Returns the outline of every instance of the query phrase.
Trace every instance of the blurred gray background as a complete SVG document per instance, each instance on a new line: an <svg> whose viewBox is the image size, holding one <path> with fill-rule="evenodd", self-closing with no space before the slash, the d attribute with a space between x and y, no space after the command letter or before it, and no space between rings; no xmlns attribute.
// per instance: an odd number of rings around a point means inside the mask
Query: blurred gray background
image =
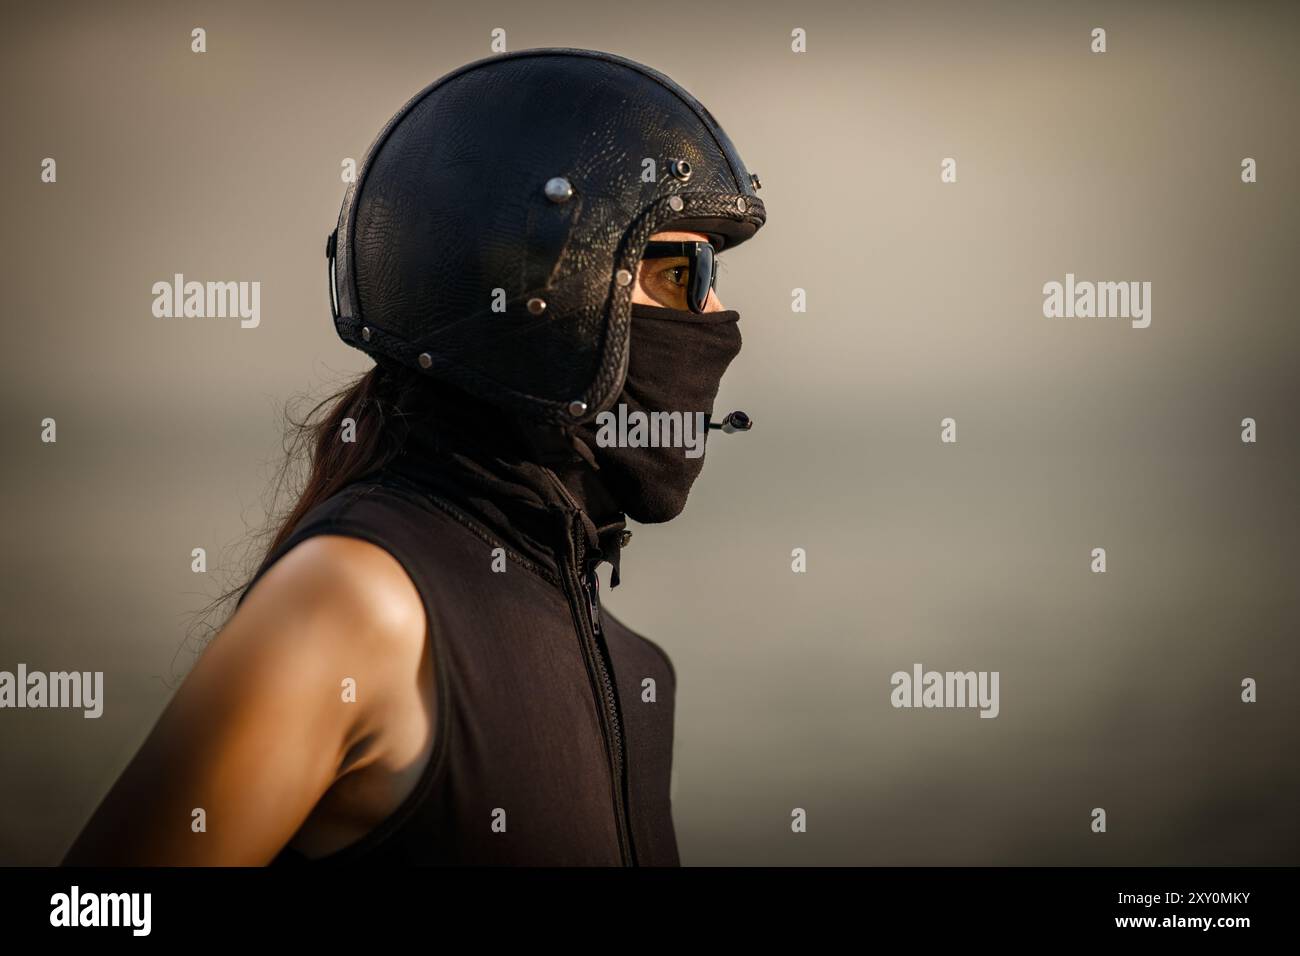
<svg viewBox="0 0 1300 956"><path fill-rule="evenodd" d="M322 246L343 198L340 161L357 158L406 98L446 71L489 54L490 30L505 28L510 49L570 45L618 52L668 73L708 105L760 178L770 220L757 239L725 257L718 293L741 314L745 348L725 379L718 409L745 408L758 422L752 433L714 441L686 512L671 524L636 529L610 609L670 652L679 677L673 808L683 864L1293 864L1300 863L1298 493L1297 165L1298 17L1291 4L800 3L584 3L60 3L11 9L2 40L5 317L0 668L105 670L107 707L99 721L68 710L0 710L0 863L54 864L148 732L194 657L185 637L195 612L237 573L241 544L261 523L289 399L324 396L370 364L335 338L326 307ZM1001 671L1001 714L891 708L889 676L917 662L929 669ZM195 279L262 282L261 321L153 318L151 285L178 272ZM1078 279L1152 282L1153 321L1043 318L1043 283ZM212 574L190 572L193 547L207 547ZM43 417L58 419L58 445L39 442ZM957 419L959 443L940 444L939 421ZM1259 681L1258 704L1238 700L1245 676ZM1107 548L1108 573L1089 572L1092 548ZM939 163L956 157L958 183L940 184ZM1107 808L1108 833L1090 832L1091 808ZM1238 439L1245 416L1260 423L1257 445ZM192 27L207 29L208 53L190 53ZM1259 183L1240 183L1245 156L1259 161ZM45 156L58 160L57 185L39 182ZM1108 53L1088 51L1095 26L1108 30ZM791 573L793 547L807 548L808 573ZM789 832L794 807L808 811L808 832ZM793 28L807 30L807 54L789 51ZM808 313L791 313L793 288L807 289Z"/></svg>

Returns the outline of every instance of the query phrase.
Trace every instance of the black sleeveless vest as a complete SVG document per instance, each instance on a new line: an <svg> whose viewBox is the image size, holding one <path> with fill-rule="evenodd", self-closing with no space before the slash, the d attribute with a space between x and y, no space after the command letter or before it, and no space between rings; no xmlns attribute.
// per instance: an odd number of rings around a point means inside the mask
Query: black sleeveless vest
<svg viewBox="0 0 1300 956"><path fill-rule="evenodd" d="M437 685L436 733L432 754L413 792L387 819L361 839L316 861L286 846L272 864L315 862L466 865L679 865L669 795L676 674L664 650L625 627L599 605L597 563L617 559L623 531L623 515L599 527L549 470L533 464L434 451L413 439L396 462L340 490L307 513L287 539L266 557L244 594L277 559L312 534L343 534L367 540L387 550L406 570L424 602Z"/></svg>

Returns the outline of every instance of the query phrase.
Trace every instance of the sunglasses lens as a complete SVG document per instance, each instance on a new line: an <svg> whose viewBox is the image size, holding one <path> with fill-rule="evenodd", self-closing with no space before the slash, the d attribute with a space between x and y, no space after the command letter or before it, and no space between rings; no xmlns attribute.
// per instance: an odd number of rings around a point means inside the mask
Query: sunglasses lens
<svg viewBox="0 0 1300 956"><path fill-rule="evenodd" d="M717 272L717 260L715 248L707 242L665 242L649 242L642 258L640 281L645 292L664 307L680 309L687 308L696 313L704 313L711 289L716 288Z"/></svg>
<svg viewBox="0 0 1300 956"><path fill-rule="evenodd" d="M713 247L709 243L696 243L696 255L693 265L690 293L690 303L692 310L698 313L704 312L710 291L714 287L716 280L716 261Z"/></svg>

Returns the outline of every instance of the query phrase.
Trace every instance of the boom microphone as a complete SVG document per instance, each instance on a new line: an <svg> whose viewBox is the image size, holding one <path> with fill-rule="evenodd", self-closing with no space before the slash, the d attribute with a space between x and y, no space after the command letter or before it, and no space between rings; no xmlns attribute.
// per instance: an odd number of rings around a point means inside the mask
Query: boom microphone
<svg viewBox="0 0 1300 956"><path fill-rule="evenodd" d="M708 428L713 429L720 429L726 433L733 433L739 431L747 431L753 427L753 420L744 412L740 410L731 411L720 423L709 423Z"/></svg>

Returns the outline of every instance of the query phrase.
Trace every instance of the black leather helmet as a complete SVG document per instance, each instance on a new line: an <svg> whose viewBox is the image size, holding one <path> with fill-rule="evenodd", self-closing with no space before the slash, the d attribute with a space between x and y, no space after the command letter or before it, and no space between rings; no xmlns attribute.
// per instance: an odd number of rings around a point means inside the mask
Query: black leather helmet
<svg viewBox="0 0 1300 956"><path fill-rule="evenodd" d="M453 70L414 96L378 134L348 190L326 250L334 324L341 339L385 362L410 367L528 419L564 425L587 420L616 401L626 375L630 301L639 260L652 233L670 228L707 233L720 250L741 244L766 221L757 178L750 175L725 132L702 104L663 73L617 55L581 49L538 48L489 57Z"/></svg>

